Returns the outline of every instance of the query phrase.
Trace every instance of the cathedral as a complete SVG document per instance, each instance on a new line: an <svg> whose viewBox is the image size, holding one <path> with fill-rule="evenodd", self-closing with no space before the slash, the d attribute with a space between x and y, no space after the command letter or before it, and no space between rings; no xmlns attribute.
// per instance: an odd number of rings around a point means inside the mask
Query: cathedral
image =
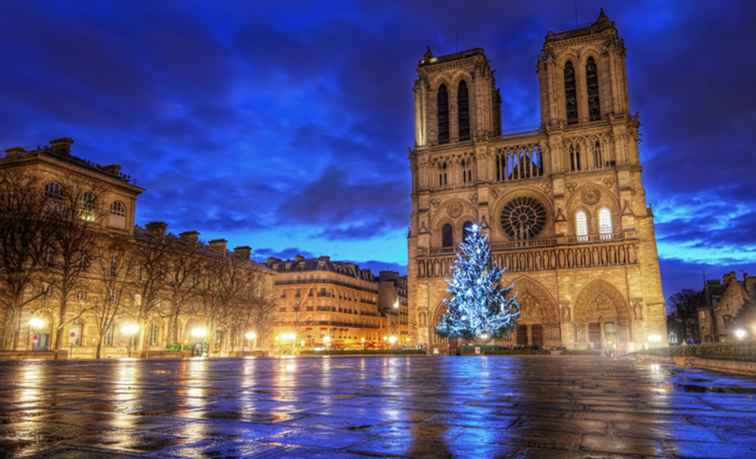
<svg viewBox="0 0 756 459"><path fill-rule="evenodd" d="M415 144L409 156L412 176L412 207L408 247L408 277L410 319L418 344L430 349L445 347L446 341L435 333L435 326L446 308L443 304L457 246L465 235L465 228L479 221L490 241L495 262L506 269L503 283L512 285L523 310L515 331L500 340L501 344L547 348L631 350L666 345L667 337L662 289L652 214L646 199L639 156L639 117L630 112L623 40L615 25L602 11L592 25L547 35L536 64L540 93L541 127L534 131L502 134L501 99L490 64L482 48L435 57L429 49L418 63L414 92Z"/></svg>

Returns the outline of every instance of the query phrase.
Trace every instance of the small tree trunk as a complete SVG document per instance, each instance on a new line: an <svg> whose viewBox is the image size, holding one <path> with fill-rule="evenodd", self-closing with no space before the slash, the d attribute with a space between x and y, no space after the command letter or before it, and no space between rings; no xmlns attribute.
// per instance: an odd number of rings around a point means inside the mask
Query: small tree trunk
<svg viewBox="0 0 756 459"><path fill-rule="evenodd" d="M54 340L54 350L57 351L61 350L61 346L64 330L63 325L65 321L65 317L67 313L67 295L62 294L59 306L58 317L58 326L55 333Z"/></svg>
<svg viewBox="0 0 756 459"><path fill-rule="evenodd" d="M97 345L96 350L96 359L98 359L98 361L101 357L101 353L103 338L103 334L101 333L99 333Z"/></svg>

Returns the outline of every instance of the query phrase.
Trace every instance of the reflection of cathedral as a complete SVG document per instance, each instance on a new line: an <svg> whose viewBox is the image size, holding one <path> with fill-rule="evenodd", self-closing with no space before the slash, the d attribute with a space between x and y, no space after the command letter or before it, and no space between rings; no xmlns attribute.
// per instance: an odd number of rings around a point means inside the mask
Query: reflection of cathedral
<svg viewBox="0 0 756 459"><path fill-rule="evenodd" d="M444 56L433 56L429 50L419 62L415 87L415 146L410 156L412 172L412 211L409 241L409 280L411 317L420 344L433 345L440 341L432 330L443 312L442 302L456 247L463 235L463 227L478 219L490 238L496 263L508 269L504 282L513 282L523 308L518 327L508 340L513 344L576 348L616 346L626 348L666 343L666 327L652 213L647 207L638 150L638 118L630 114L625 65L625 47L614 24L602 12L591 26L547 35L538 62L542 126L536 131L502 135L500 97L492 70L482 49L475 49Z"/></svg>

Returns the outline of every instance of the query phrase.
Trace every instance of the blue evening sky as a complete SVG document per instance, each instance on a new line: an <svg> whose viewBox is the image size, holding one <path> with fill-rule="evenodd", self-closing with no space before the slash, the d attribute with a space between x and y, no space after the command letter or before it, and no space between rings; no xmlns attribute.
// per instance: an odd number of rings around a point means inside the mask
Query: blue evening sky
<svg viewBox="0 0 756 459"><path fill-rule="evenodd" d="M139 200L138 223L165 220L173 233L196 228L205 240L223 236L233 245L251 244L258 256L324 255L366 263L374 269L405 269L409 197L408 151L413 141L411 89L417 61L429 44L437 55L482 46L493 63L503 98L503 125L505 132L539 127L539 106L535 65L546 32L570 28L581 24L594 20L601 6L618 25L627 46L632 110L641 113L641 149L648 199L654 209L665 293L701 285L703 275L713 279L728 270L756 272L756 128L755 62L751 48L756 41L756 3L747 1L457 1L348 2L268 1L4 1L0 3L0 122L0 145L32 147L64 135L75 138L74 154L102 163L118 162L147 190Z"/></svg>

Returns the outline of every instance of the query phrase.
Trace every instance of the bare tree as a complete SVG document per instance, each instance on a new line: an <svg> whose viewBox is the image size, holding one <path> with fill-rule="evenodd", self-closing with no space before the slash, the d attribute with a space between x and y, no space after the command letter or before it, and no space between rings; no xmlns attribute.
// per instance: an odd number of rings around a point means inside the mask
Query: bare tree
<svg viewBox="0 0 756 459"><path fill-rule="evenodd" d="M18 340L18 335L23 307L50 292L43 290L37 294L26 297L30 288L46 270L54 255L52 243L55 235L55 226L51 221L51 193L46 193L37 178L31 175L14 171L0 171L0 304L2 308L2 326L0 330L0 346L5 349L16 349Z"/></svg>
<svg viewBox="0 0 756 459"><path fill-rule="evenodd" d="M267 284L266 274L258 270L249 269L241 293L239 308L240 317L238 322L242 328L240 331L242 334L247 330L255 330L258 340L263 343L268 342L272 334L274 322L274 315L276 308L276 303Z"/></svg>
<svg viewBox="0 0 756 459"><path fill-rule="evenodd" d="M88 269L94 256L98 234L94 226L101 218L101 212L97 202L102 193L97 187L70 180L64 182L62 192L55 198L55 205L51 206L55 223L55 232L51 247L54 254L54 260L46 277L49 284L53 286L58 300L58 306L54 324L53 349L61 350L64 331L67 324L78 319L81 314L69 315L69 303L76 291L81 289Z"/></svg>
<svg viewBox="0 0 756 459"><path fill-rule="evenodd" d="M669 325L679 336L681 342L700 342L698 324L698 309L703 303L703 292L688 289L684 289L669 297L667 301L668 305L672 310L671 319Z"/></svg>
<svg viewBox="0 0 756 459"><path fill-rule="evenodd" d="M204 314L208 321L209 336L210 342L218 340L218 330L232 330L238 319L236 308L239 303L240 294L244 287L244 273L243 264L247 261L236 255L225 252L209 258L205 270L207 282L203 290L202 299ZM219 352L225 349L227 337L221 336Z"/></svg>
<svg viewBox="0 0 756 459"><path fill-rule="evenodd" d="M168 256L167 270L165 278L165 286L170 296L171 305L169 322L170 326L170 343L175 345L178 341L179 323L179 317L186 311L187 303L197 296L200 285L203 268L206 262L203 252L206 248L200 242L177 240L175 246Z"/></svg>
<svg viewBox="0 0 756 459"><path fill-rule="evenodd" d="M151 230L138 234L135 249L138 269L135 281L136 290L139 296L136 306L136 318L139 325L139 334L137 342L137 351L141 353L145 348L147 336L146 331L148 322L153 315L161 312L161 293L165 287L169 269L171 242L164 230Z"/></svg>
<svg viewBox="0 0 756 459"><path fill-rule="evenodd" d="M137 266L133 240L123 236L112 235L103 238L100 244L101 249L100 254L97 258L97 293L92 304L92 314L94 318L97 331L97 339L96 358L100 359L104 339L108 332L112 332L116 320L125 312L130 300L133 287L132 282Z"/></svg>

